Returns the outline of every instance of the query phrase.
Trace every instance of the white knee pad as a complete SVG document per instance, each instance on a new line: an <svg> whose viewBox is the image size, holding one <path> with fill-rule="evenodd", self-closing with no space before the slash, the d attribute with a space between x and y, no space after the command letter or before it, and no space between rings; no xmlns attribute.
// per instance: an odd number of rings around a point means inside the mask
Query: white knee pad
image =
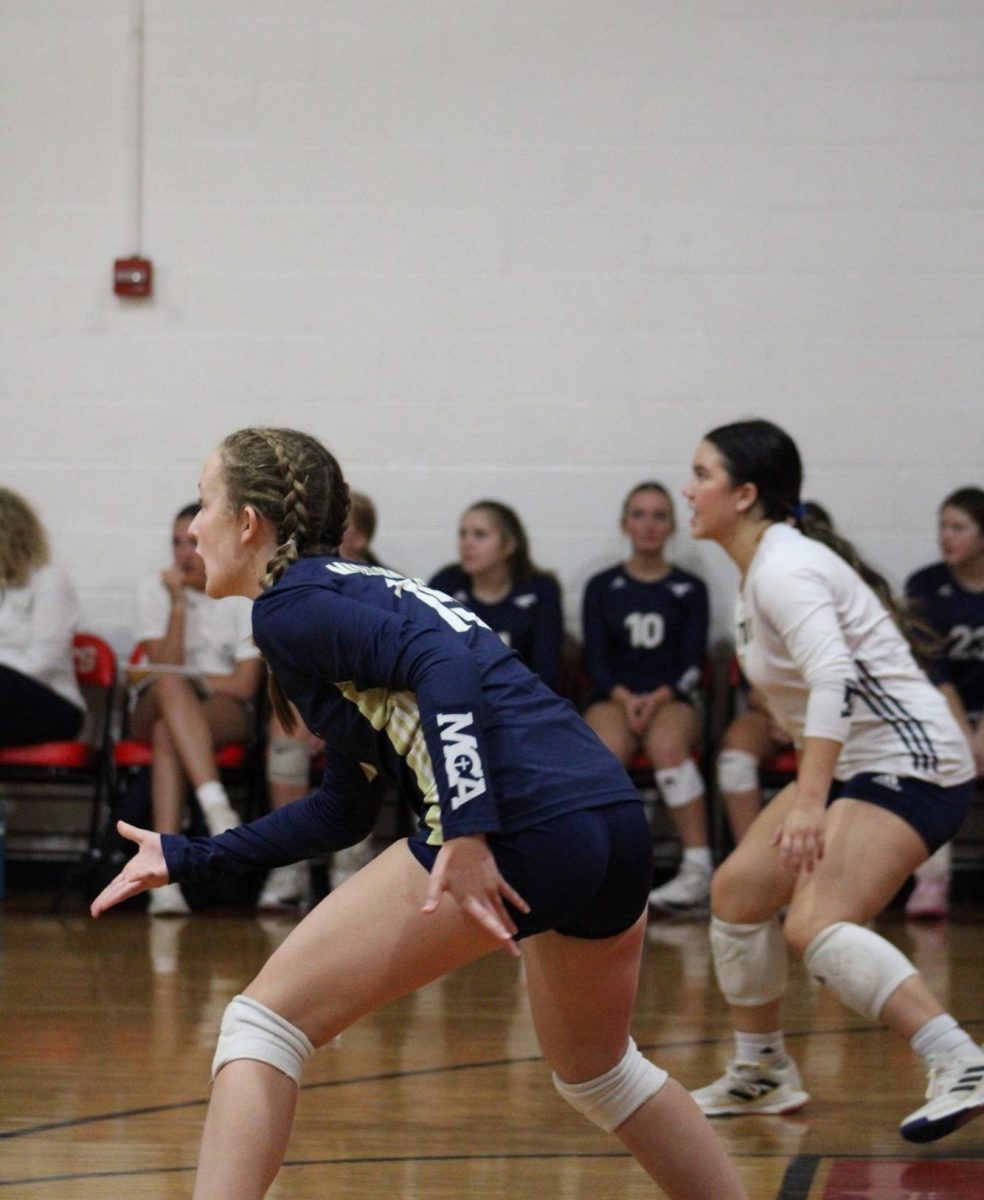
<svg viewBox="0 0 984 1200"><path fill-rule="evenodd" d="M710 936L715 970L720 990L728 1003L737 1006L758 1006L778 999L785 990L788 973L788 955L778 917L763 922L748 924L728 923L712 915L710 926Z"/></svg>
<svg viewBox="0 0 984 1200"><path fill-rule="evenodd" d="M704 795L704 781L694 761L689 758L677 767L655 770L655 779L666 805L670 808L681 807Z"/></svg>
<svg viewBox="0 0 984 1200"><path fill-rule="evenodd" d="M876 1019L890 996L904 980L918 973L914 965L893 945L867 928L848 922L839 922L828 927L815 936L804 953L804 962L810 974L817 982L830 988L845 1005L860 1015Z"/></svg>
<svg viewBox="0 0 984 1200"><path fill-rule="evenodd" d="M277 783L304 788L309 784L310 756L306 747L294 739L282 737L272 737L269 743L267 752L266 767L267 780L271 783Z"/></svg>
<svg viewBox="0 0 984 1200"><path fill-rule="evenodd" d="M556 1089L563 1098L592 1122L608 1132L615 1130L662 1088L668 1077L667 1073L653 1064L640 1053L634 1040L630 1038L628 1048L620 1061L606 1073L594 1079L575 1084L566 1083L555 1073L551 1076Z"/></svg>
<svg viewBox="0 0 984 1200"><path fill-rule="evenodd" d="M242 995L237 995L229 1003L223 1015L219 1037L212 1065L212 1080L225 1064L236 1059L248 1059L268 1063L299 1084L304 1061L314 1053L314 1046L304 1033L282 1017L257 1001Z"/></svg>
<svg viewBox="0 0 984 1200"><path fill-rule="evenodd" d="M741 793L757 790L759 786L758 759L748 751L737 749L725 749L718 755L716 767L718 787L722 793Z"/></svg>

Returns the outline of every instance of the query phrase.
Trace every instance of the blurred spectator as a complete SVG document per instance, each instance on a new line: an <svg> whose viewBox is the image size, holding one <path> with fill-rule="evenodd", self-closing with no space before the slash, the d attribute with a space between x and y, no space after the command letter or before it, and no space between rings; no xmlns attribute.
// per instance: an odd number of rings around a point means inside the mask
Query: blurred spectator
<svg viewBox="0 0 984 1200"><path fill-rule="evenodd" d="M694 701L706 654L708 627L708 594L703 580L677 567L665 557L665 548L675 529L675 514L669 491L659 482L647 481L634 486L623 503L621 527L632 545L629 559L594 576L587 584L583 605L584 664L594 697L584 717L608 748L626 765L644 751L683 846L679 874L650 893L650 906L658 912L673 914L702 909L707 904L712 870L703 779L694 759L700 748L703 722Z"/></svg>
<svg viewBox="0 0 984 1200"><path fill-rule="evenodd" d="M939 509L938 536L941 561L912 574L905 588L917 614L940 637L940 649L930 664L930 675L943 692L970 745L979 779L984 777L984 603L984 489L968 486L951 493ZM916 870L916 884L905 905L909 917L933 918L947 915L951 877L951 849L947 843Z"/></svg>
<svg viewBox="0 0 984 1200"><path fill-rule="evenodd" d="M153 829L158 832L180 833L188 782L192 784L210 834L216 834L240 823L218 774L214 751L216 746L249 740L255 726L254 702L262 679L262 662L252 640L249 602L238 597L216 600L205 595L205 571L188 528L199 507L192 503L178 513L173 524L171 565L144 581L138 591L138 634L148 665L136 687L130 722L131 736L152 744L151 791ZM190 911L178 884L170 884L149 895L149 911L154 915L177 915Z"/></svg>
<svg viewBox="0 0 984 1200"><path fill-rule="evenodd" d="M0 487L0 745L20 745L75 738L81 728L85 706L76 681L72 649L78 614L76 593L62 569L50 561L46 531L26 499L9 489Z"/></svg>
<svg viewBox="0 0 984 1200"><path fill-rule="evenodd" d="M459 525L459 562L442 568L429 584L471 608L551 688L557 689L560 674L563 625L560 589L555 577L533 565L525 528L514 509L496 500L481 500L464 512Z"/></svg>

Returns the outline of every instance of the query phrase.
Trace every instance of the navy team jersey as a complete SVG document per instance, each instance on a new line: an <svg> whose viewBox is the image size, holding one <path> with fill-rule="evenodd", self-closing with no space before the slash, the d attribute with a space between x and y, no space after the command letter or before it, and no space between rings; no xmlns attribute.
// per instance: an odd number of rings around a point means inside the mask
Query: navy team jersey
<svg viewBox="0 0 984 1200"><path fill-rule="evenodd" d="M945 641L943 651L930 662L930 676L936 684L950 683L956 690L967 713L974 715L984 713L984 593L969 592L961 586L945 563L940 562L915 572L906 582L906 593L914 603L916 611Z"/></svg>
<svg viewBox="0 0 984 1200"><path fill-rule="evenodd" d="M370 831L378 811L383 780L395 784L417 812L433 846L455 836L522 830L569 812L639 799L622 768L566 702L550 691L478 617L442 593L392 571L327 557L301 559L253 603L253 630L256 643L307 727L326 742L326 768L320 787L311 795L212 839L163 835L162 845L171 880L182 881L206 876L216 869L231 871L291 862L356 843Z"/></svg>
<svg viewBox="0 0 984 1200"><path fill-rule="evenodd" d="M586 588L583 607L584 666L592 687L592 700L607 699L615 685L624 686L636 693L647 693L669 684L680 698L687 698L700 680L707 644L709 615L707 586L698 577L674 566L663 579L653 582L636 581L620 564L592 577Z"/></svg>
<svg viewBox="0 0 984 1200"><path fill-rule="evenodd" d="M447 594L473 611L509 646L518 652L524 663L550 687L556 689L558 683L563 639L563 620L559 585L551 576L537 573L525 581L515 585L504 599L494 604L487 604L475 598L472 592L470 579L460 566L452 565L439 571L430 582L430 586Z"/></svg>

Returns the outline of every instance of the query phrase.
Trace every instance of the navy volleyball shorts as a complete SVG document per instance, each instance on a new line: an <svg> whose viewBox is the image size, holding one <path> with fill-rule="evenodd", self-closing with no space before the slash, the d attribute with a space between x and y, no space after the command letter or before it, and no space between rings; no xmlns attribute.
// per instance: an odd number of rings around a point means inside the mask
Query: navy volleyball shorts
<svg viewBox="0 0 984 1200"><path fill-rule="evenodd" d="M931 853L950 841L963 823L973 798L975 785L973 781L945 788L914 777L880 773L859 773L844 781L833 781L828 798L828 805L838 798L850 798L869 802L891 811L904 820L920 835Z"/></svg>
<svg viewBox="0 0 984 1200"><path fill-rule="evenodd" d="M486 834L500 873L531 907L527 915L506 904L518 928L517 940L550 930L574 937L596 940L613 936L631 927L645 909L653 875L651 837L642 806L638 801L625 801L593 809L575 811L537 825L505 834ZM429 873L441 847L426 844L427 828L409 837L409 849Z"/></svg>

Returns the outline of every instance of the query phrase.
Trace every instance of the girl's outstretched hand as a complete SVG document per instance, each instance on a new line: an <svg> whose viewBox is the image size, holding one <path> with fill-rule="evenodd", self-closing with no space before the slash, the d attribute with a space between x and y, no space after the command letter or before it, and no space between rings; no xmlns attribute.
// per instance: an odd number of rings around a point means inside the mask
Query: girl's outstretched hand
<svg viewBox="0 0 984 1200"><path fill-rule="evenodd" d="M512 938L518 930L504 903L505 899L525 914L530 908L520 895L503 879L483 835L470 835L446 841L439 851L430 875L428 895L422 910L425 914L435 912L445 891L451 894L466 914L503 942L503 948L518 957L521 951Z"/></svg>
<svg viewBox="0 0 984 1200"><path fill-rule="evenodd" d="M162 849L160 834L130 825L122 821L117 821L117 829L121 836L137 844L138 853L127 862L120 874L109 883L90 905L91 916L96 917L109 908L142 892L169 883L169 877Z"/></svg>

